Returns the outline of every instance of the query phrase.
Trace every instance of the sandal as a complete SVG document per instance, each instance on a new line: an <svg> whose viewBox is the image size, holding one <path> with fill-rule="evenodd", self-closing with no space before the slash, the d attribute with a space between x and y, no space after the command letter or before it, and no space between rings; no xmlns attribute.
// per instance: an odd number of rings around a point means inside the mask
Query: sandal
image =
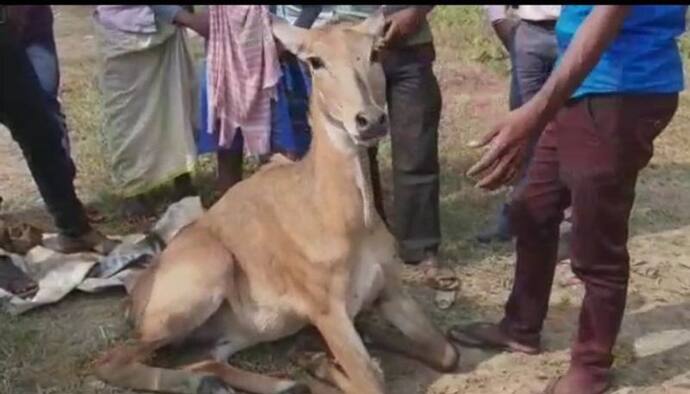
<svg viewBox="0 0 690 394"><path fill-rule="evenodd" d="M460 286L460 282L457 276L454 271L448 268L442 268L438 267L434 273L434 275L430 275L426 277L426 282L429 287L435 290L442 291L454 291L458 290Z"/></svg>
<svg viewBox="0 0 690 394"><path fill-rule="evenodd" d="M496 350L512 352L517 352L529 354L538 354L541 349L521 344L511 339L505 334L501 330L497 324L491 323L479 322L470 324L463 326L455 326L450 328L447 333L448 337L459 344L464 346L490 350Z"/></svg>
<svg viewBox="0 0 690 394"><path fill-rule="evenodd" d="M436 270L435 275L426 277L426 282L429 287L435 290L434 303L436 307L442 310L446 310L453 306L456 300L460 285L460 281L454 271L448 268L443 267Z"/></svg>

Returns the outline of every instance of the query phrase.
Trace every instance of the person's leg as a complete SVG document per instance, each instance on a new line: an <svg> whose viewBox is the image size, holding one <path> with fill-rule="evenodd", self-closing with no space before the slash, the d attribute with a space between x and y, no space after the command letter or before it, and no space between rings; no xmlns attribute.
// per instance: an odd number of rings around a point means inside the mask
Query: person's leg
<svg viewBox="0 0 690 394"><path fill-rule="evenodd" d="M294 91L290 97L287 92L291 87L291 74L292 70L289 63L297 60L293 57L289 59L282 59L280 63L282 74L277 87L277 99L271 102L271 128L270 133L271 153L278 153L282 154L291 160L296 161L300 157L298 145L298 135L293 117L297 114L290 112L290 100L294 98Z"/></svg>
<svg viewBox="0 0 690 394"><path fill-rule="evenodd" d="M62 132L62 143L69 157L70 151L70 145L66 118L62 110L58 95L59 93L60 77L59 64L55 42L52 35L44 40L33 43L26 47L26 52L37 76L46 99L49 110L53 113L57 120ZM76 168L70 156L70 162L73 173L73 179L76 174Z"/></svg>
<svg viewBox="0 0 690 394"><path fill-rule="evenodd" d="M394 199L393 229L399 243L401 259L409 263L418 263L437 254L441 239L440 229L439 194L438 128L442 101L439 87L432 68L433 50L430 46L429 61L420 61L419 50L411 50L407 49L398 51L383 63L387 81L387 99L389 111L392 147Z"/></svg>
<svg viewBox="0 0 690 394"><path fill-rule="evenodd" d="M563 210L569 203L568 191L559 178L559 146L557 146L557 135L567 125L562 122L560 117L545 129L540 139L525 181L516 188L513 200L510 206L510 219L516 235L516 263L514 284L505 309L505 316L501 324L502 329L510 336L523 343L538 347L540 340L540 333L547 310L555 268L559 236L559 225L563 216Z"/></svg>
<svg viewBox="0 0 690 394"><path fill-rule="evenodd" d="M579 101L570 120L576 126L563 131L559 136L559 147L561 151L562 177L572 191L572 233L571 238L572 270L585 285L585 293L580 314L579 326L572 350L571 368L556 392L578 393L602 393L609 383L608 373L613 361L612 350L618 335L625 307L629 274L629 255L627 249L629 216L634 202L636 181L639 171L647 165L653 154L653 141L671 120L677 107L677 95L644 96L611 96L589 97Z"/></svg>
<svg viewBox="0 0 690 394"><path fill-rule="evenodd" d="M243 152L244 140L240 131L238 130L229 149L223 149L219 148L217 152L217 174L216 191L222 195L231 187L242 180L243 172Z"/></svg>
<svg viewBox="0 0 690 394"><path fill-rule="evenodd" d="M510 208L510 218L514 226L516 237L516 261L513 287L505 308L505 316L500 324L485 323L454 327L448 334L457 341L468 346L493 347L528 353L537 353L540 347L540 335L544 319L546 315L555 270L559 225L564 207L569 203L568 191L559 178L559 149L556 136L566 125L560 121L561 115L544 130L536 148L532 164L528 170L527 181L516 189L513 202Z"/></svg>
<svg viewBox="0 0 690 394"><path fill-rule="evenodd" d="M322 10L323 6L321 5L301 5L301 11L297 19L294 23L295 26L307 29L311 28L314 23L317 19Z"/></svg>
<svg viewBox="0 0 690 394"><path fill-rule="evenodd" d="M173 199L176 201L180 200L184 198L196 195L196 190L194 186L192 181L192 177L190 173L185 173L175 178L173 184L174 190L174 194Z"/></svg>
<svg viewBox="0 0 690 394"><path fill-rule="evenodd" d="M531 100L539 91L546 82L550 75L557 59L558 53L557 41L554 30L528 23L521 23L516 32L515 42L519 44L515 46L515 68L517 88L520 94L521 105ZM528 147L527 159L523 168L520 180L524 180L528 166L539 137L538 133L532 138Z"/></svg>
<svg viewBox="0 0 690 394"><path fill-rule="evenodd" d="M510 102L512 111L531 99L541 88L548 78L557 58L557 43L554 31L540 26L536 26L522 21L516 29L511 50L512 73L511 96ZM503 205L499 214L495 230L481 234L476 239L483 244L493 241L509 241L513 235L508 213L510 204L510 196L507 201ZM527 159L515 187L525 182L526 172L539 136L535 134L528 147Z"/></svg>
<svg viewBox="0 0 690 394"><path fill-rule="evenodd" d="M374 203L376 209L381 218L388 224L383 201L383 196L378 159L378 146L375 146L368 149L367 151L370 163L370 173Z"/></svg>
<svg viewBox="0 0 690 394"><path fill-rule="evenodd" d="M490 225L490 227L477 235L476 240L481 243L489 243L493 241L505 242L511 240L511 230L509 226L508 212L509 206L508 202L503 202L496 214L496 223ZM519 107L522 102L518 84L515 62L515 34L513 34L512 46L508 49L511 62L511 66L509 94L509 110L513 110ZM515 33L519 24L513 31Z"/></svg>
<svg viewBox="0 0 690 394"><path fill-rule="evenodd" d="M56 119L47 107L38 78L24 50L5 35L0 38L0 80L1 91L0 96L1 119L6 123L15 141L19 144L41 195L60 233L58 249L65 251L86 250L100 244L105 248L100 251L108 251L113 245L104 243L105 239L90 228L83 206L76 195L73 184L71 163L62 143L62 133ZM8 33L0 31L0 36Z"/></svg>

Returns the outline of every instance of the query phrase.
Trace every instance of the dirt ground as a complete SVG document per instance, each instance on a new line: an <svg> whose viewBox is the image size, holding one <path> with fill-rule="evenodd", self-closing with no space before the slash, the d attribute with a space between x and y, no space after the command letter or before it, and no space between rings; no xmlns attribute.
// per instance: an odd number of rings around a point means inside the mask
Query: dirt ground
<svg viewBox="0 0 690 394"><path fill-rule="evenodd" d="M690 393L690 94L685 93L674 121L657 141L654 160L641 175L632 220L630 245L632 272L629 301L617 351L614 394ZM487 131L493 121L506 112L507 78L481 61L496 54L495 50L463 52L453 45L457 34L467 33L467 26L444 25L453 11L441 6L433 20L438 46L437 72L445 99L441 132L443 256L463 281L456 305L447 312L434 308L430 290L411 282L410 289L443 329L455 323L479 319L498 319L512 282L513 256L511 246L479 247L472 236L486 224L503 196L498 193L489 195L475 189L463 173L479 154L465 147L467 142ZM0 394L131 393L103 385L90 375L90 362L107 346L127 336L121 305L124 294L116 291L97 295L73 294L61 303L15 318L0 312ZM463 348L460 370L452 374L437 374L412 361L387 354L373 353L382 360L390 394L489 394L538 392L549 379L568 368L569 344L575 328L583 288L569 284L569 266L563 263L558 269L549 315L544 328L545 352L537 356L501 354ZM77 188L85 201L97 203L107 211L109 181L98 143L100 116L95 78L97 70L97 44L90 20L91 6L56 6L56 28L62 71L62 97L67 113L79 174ZM6 200L2 210L46 226L49 222L20 152L5 129L0 132L0 195ZM295 341L289 340L262 346L239 356L234 362L266 372L292 368L285 358ZM104 231L116 234L128 228L114 219L101 224Z"/></svg>

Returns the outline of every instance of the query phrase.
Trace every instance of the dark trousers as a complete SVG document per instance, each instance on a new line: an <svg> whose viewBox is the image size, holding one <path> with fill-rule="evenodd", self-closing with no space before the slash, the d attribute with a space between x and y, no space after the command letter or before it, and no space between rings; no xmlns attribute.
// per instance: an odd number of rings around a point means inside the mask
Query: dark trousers
<svg viewBox="0 0 690 394"><path fill-rule="evenodd" d="M432 44L410 48L396 49L385 55L383 64L387 86L387 101L389 114L392 149L393 187L394 214L390 223L399 245L400 256L404 261L415 262L424 259L427 252L436 253L441 240L439 202L439 184L438 129L442 102L438 83L433 71L434 50ZM377 158L377 148L369 149L371 163L374 194L377 209L384 218Z"/></svg>
<svg viewBox="0 0 690 394"><path fill-rule="evenodd" d="M542 87L550 75L557 59L558 53L557 42L554 30L524 20L519 22L514 32L510 54L512 66L509 105L511 110L518 108L531 99ZM512 233L511 225L508 214L508 204L504 203L498 215L497 227L499 232L506 235ZM516 183L518 185L525 182L526 169L530 161L539 136L535 136L530 142L528 147L527 160Z"/></svg>
<svg viewBox="0 0 690 394"><path fill-rule="evenodd" d="M556 118L544 131L537 145L525 182L516 190L510 212L517 236L517 258L513 288L506 306L502 327L510 336L525 344L537 345L547 309L555 270L560 225L565 207L572 203L572 232L571 236L572 270L585 286L585 295L581 309L578 330L572 350L572 367L595 377L605 376L613 361L611 352L619 331L625 306L629 273L629 257L627 249L629 216L634 202L636 181L639 171L647 165L653 154L653 141L672 119L678 104L678 94L666 95L625 96L619 95L586 97L570 103L560 111Z"/></svg>
<svg viewBox="0 0 690 394"><path fill-rule="evenodd" d="M69 139L65 117L58 98L60 79L60 73L56 45L54 40L54 36L50 34L39 40L32 42L25 47L26 52L29 59L39 80L47 104L49 109L56 117L62 131L62 142L67 152L71 164L73 175L73 179L76 174L76 167L69 156L70 150Z"/></svg>
<svg viewBox="0 0 690 394"><path fill-rule="evenodd" d="M73 184L73 169L71 161L62 143L63 133L57 118L47 104L38 78L24 49L10 37L5 25L0 25L0 121L8 127L14 140L19 144L43 199L60 232L66 235L77 236L82 235L90 229L82 205L76 196Z"/></svg>

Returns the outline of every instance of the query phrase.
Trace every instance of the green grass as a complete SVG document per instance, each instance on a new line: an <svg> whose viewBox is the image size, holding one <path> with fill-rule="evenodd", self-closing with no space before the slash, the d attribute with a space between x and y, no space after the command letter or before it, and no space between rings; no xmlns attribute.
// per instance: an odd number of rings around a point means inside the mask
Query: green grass
<svg viewBox="0 0 690 394"><path fill-rule="evenodd" d="M488 22L483 9L478 6L437 6L432 15L434 34L436 45L446 51L451 51L456 53L459 60L468 63L477 63L488 66L492 71L507 75L509 68L507 61L508 54L495 36Z"/></svg>

